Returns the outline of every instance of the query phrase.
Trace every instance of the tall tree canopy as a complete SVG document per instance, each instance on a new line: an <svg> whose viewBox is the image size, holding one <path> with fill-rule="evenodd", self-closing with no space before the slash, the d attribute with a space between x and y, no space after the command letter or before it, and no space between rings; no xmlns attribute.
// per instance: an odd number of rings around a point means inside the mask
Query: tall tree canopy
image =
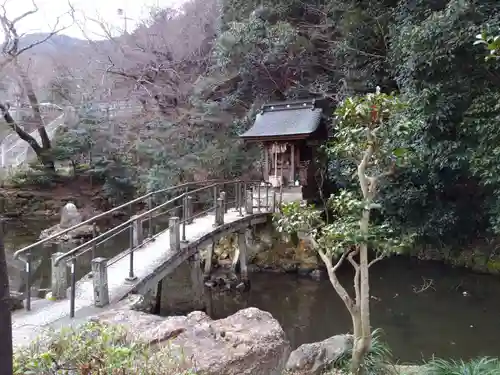
<svg viewBox="0 0 500 375"><path fill-rule="evenodd" d="M496 158L498 154L498 108L500 89L500 64L493 61L485 62L485 49L473 44L478 34L497 35L500 22L500 10L497 0L453 0L418 1L410 0L376 0L342 1L338 0L304 1L293 0L263 1L226 0L208 74L197 83L211 88L204 98L208 100L212 111L229 111L239 117L233 124L243 129L249 126L254 112L264 101L316 96L327 96L334 104L348 96L373 91L378 84L384 92L397 91L408 104L405 117L412 123L412 131L404 141L413 151L412 167L399 172L381 193L384 200L384 214L398 226L414 229L423 241L450 244L469 241L498 228L500 182ZM347 183L338 165L343 162L332 158L329 177L339 183Z"/></svg>

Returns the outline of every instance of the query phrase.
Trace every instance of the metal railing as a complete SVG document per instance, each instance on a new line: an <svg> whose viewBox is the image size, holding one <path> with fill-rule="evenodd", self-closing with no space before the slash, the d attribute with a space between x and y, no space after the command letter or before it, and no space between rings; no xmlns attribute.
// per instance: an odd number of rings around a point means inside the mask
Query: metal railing
<svg viewBox="0 0 500 375"><path fill-rule="evenodd" d="M31 269L34 249L48 243L52 243L60 237L85 225L92 225L92 238L58 257L53 260L52 269L56 268L63 262L65 267L70 265L70 317L74 317L75 309L77 275L76 270L78 259L90 252L92 260L98 257L98 247L119 235L125 232L129 232L127 249L121 249L120 253L107 261L107 267L129 255L129 267L127 281L131 282L136 280L134 265L134 253L137 249L154 240L170 227L156 221L166 216L179 218L181 242L187 242L186 226L197 218L215 212L215 225L220 225L224 218L224 214L230 208L236 209L239 216L243 216L243 209L248 213L252 213L255 207L259 213L262 208L272 206L269 196L270 185L259 181L234 180L234 181L210 180L200 182L192 182L152 192L100 214L15 252L14 258L23 260L26 264L26 309L31 311ZM97 222L116 213L128 209L130 216L127 220L99 234L97 232ZM172 195L175 191L176 195L167 199L153 207L155 198L162 194ZM146 205L146 211L138 213L133 212L134 205ZM252 189L252 198L248 197L248 189ZM265 189L265 194L261 193L261 189ZM222 218L217 214L222 211ZM266 202L262 202L262 194ZM254 202L255 198L258 202L256 206Z"/></svg>

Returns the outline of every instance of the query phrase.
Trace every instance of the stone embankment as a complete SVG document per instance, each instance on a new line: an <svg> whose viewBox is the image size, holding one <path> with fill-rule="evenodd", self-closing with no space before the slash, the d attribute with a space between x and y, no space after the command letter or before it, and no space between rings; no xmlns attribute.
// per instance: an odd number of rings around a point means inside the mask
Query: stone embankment
<svg viewBox="0 0 500 375"><path fill-rule="evenodd" d="M296 241L286 238L281 234L274 232L271 225L267 224L257 228L255 231L247 230L245 237L246 241L249 269L252 272L272 272L295 273L317 279L321 278L323 266L316 252L311 245L306 239L299 239ZM231 267L235 252L238 246L238 241L237 234L235 234L221 239L216 245L214 250L212 262L215 265L223 269L227 269Z"/></svg>

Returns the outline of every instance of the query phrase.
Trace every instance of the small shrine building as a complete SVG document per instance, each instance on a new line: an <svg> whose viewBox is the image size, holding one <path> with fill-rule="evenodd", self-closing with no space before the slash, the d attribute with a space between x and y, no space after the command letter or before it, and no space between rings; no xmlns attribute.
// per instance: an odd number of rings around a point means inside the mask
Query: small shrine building
<svg viewBox="0 0 500 375"><path fill-rule="evenodd" d="M318 177L318 170L324 166L318 165L317 159L318 149L329 138L324 113L325 107L316 99L305 100L285 101L263 105L257 115L253 126L240 136L245 142L260 142L263 146L263 179L276 188L302 187L302 199L309 201L315 201L319 195L319 189L324 189Z"/></svg>

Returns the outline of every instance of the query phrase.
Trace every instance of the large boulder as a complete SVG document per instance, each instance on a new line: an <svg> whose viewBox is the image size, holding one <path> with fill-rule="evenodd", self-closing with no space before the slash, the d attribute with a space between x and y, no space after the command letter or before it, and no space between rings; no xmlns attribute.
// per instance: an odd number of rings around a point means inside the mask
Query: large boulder
<svg viewBox="0 0 500 375"><path fill-rule="evenodd" d="M330 369L335 362L347 351L352 348L353 340L352 335L338 335L319 342L304 344L292 352L286 364L286 368L289 372L304 375L319 375Z"/></svg>
<svg viewBox="0 0 500 375"><path fill-rule="evenodd" d="M270 313L262 311L256 308L246 308L224 319L212 320L203 312L196 311L184 316L169 317L165 318L128 309L111 310L91 319L106 324L118 324L126 327L130 335L134 338L155 345L164 346L168 345L171 350L195 366L199 375L282 375L291 350L282 328Z"/></svg>

